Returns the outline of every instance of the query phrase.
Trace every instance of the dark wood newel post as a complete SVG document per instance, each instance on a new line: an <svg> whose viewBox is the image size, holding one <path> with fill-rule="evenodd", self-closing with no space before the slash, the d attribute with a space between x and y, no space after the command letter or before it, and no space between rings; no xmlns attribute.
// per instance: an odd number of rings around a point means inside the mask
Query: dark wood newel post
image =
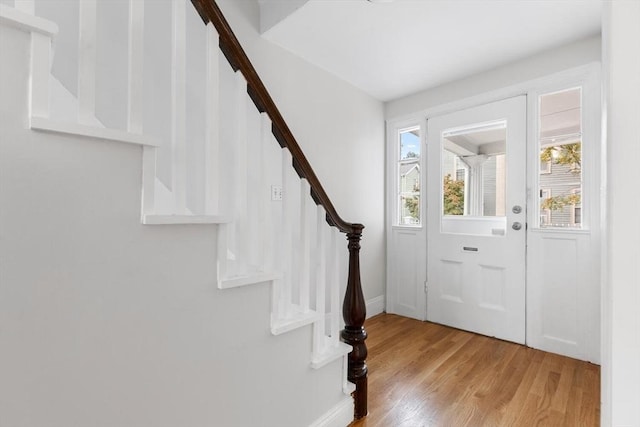
<svg viewBox="0 0 640 427"><path fill-rule="evenodd" d="M343 341L353 347L353 351L349 353L348 364L348 380L356 385L354 395L355 410L354 418L359 419L367 415L367 375L368 371L366 363L367 349L365 342L367 334L363 325L366 317L366 306L361 285L359 259L360 243L363 226L359 224L353 224L352 232L347 233L349 256L348 281L343 306L343 315L345 323L345 328L341 334Z"/></svg>

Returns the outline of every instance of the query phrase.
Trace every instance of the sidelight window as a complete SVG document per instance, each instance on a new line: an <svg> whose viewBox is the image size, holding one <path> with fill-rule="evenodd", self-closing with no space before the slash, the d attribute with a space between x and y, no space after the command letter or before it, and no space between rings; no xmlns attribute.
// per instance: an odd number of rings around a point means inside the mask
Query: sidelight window
<svg viewBox="0 0 640 427"><path fill-rule="evenodd" d="M539 97L539 159L539 191L541 195L539 208L540 228L567 228L578 229L582 228L582 126L581 116L582 106L582 92L580 87L544 94Z"/></svg>
<svg viewBox="0 0 640 427"><path fill-rule="evenodd" d="M398 151L397 172L398 194L398 225L421 225L421 208L420 197L421 175L420 164L421 154L420 127L413 127L408 129L403 129L398 132Z"/></svg>

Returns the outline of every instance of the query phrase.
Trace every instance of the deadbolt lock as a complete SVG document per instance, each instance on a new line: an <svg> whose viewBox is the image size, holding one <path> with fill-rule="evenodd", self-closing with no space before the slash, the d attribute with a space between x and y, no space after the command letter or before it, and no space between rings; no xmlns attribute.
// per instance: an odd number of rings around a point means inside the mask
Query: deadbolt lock
<svg viewBox="0 0 640 427"><path fill-rule="evenodd" d="M518 214L522 212L522 207L519 205L515 205L514 207L513 205L512 211L514 214Z"/></svg>

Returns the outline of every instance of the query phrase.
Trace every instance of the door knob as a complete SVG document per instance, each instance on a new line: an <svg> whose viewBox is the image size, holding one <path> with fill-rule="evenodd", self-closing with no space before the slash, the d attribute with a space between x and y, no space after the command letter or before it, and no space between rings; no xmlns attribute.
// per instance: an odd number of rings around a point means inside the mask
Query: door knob
<svg viewBox="0 0 640 427"><path fill-rule="evenodd" d="M512 224L512 228L517 231L518 229L519 231L522 227L522 224L519 222L515 222Z"/></svg>

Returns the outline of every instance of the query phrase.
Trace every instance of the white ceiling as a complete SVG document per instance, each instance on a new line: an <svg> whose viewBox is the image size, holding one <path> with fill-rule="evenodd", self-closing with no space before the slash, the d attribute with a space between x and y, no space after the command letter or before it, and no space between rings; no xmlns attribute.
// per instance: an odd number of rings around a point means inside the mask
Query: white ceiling
<svg viewBox="0 0 640 427"><path fill-rule="evenodd" d="M264 37L358 87L378 99L387 101L456 80L512 62L542 51L595 35L600 33L602 0L396 0L392 2L374 3L364 0L310 0L301 4L263 33ZM283 0L259 0L263 13L273 13L269 6L277 7Z"/></svg>

